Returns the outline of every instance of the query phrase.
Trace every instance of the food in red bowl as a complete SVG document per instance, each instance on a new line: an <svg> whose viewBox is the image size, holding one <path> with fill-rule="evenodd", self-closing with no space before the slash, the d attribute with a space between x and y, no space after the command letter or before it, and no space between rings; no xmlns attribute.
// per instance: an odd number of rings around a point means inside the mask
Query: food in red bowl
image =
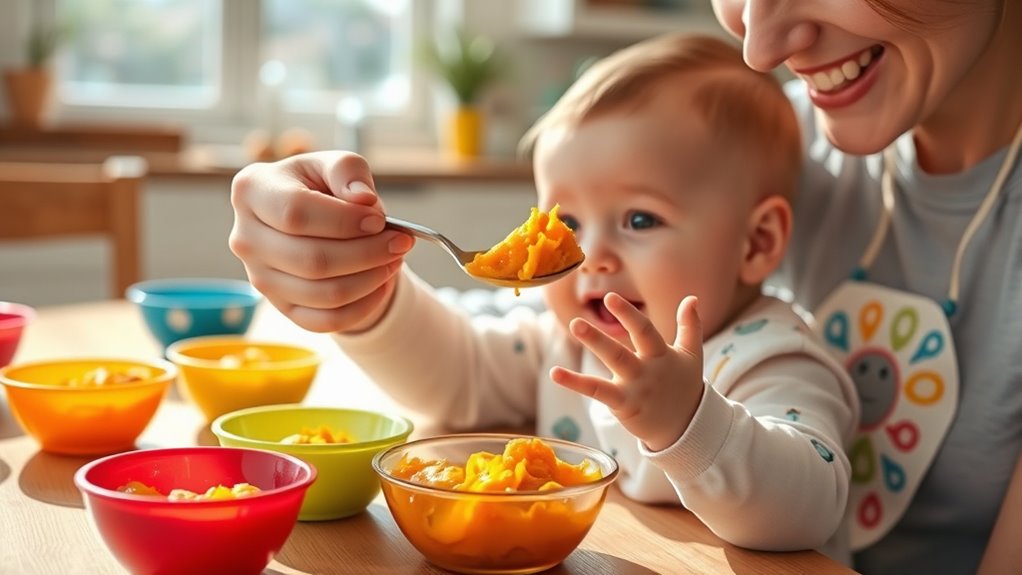
<svg viewBox="0 0 1022 575"><path fill-rule="evenodd" d="M4 367L11 362L18 347L24 328L35 316L35 312L32 307L16 303L0 301L0 367Z"/></svg>
<svg viewBox="0 0 1022 575"><path fill-rule="evenodd" d="M184 447L140 450L112 455L86 464L76 472L74 480L83 497L92 525L114 557L131 573L259 574L282 547L293 529L306 491L316 478L315 468L295 457L275 452L241 448L217 447ZM168 497L175 489L200 494L210 493L209 497ZM233 487L235 495L217 495Z"/></svg>

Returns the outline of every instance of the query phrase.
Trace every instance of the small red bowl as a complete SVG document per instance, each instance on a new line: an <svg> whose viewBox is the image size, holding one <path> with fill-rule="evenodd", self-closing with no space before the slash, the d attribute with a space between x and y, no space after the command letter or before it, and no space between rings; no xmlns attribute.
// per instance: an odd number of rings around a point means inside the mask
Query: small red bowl
<svg viewBox="0 0 1022 575"><path fill-rule="evenodd" d="M18 347L24 328L35 316L35 312L33 308L26 305L9 302L0 301L0 368L10 364Z"/></svg>
<svg viewBox="0 0 1022 575"><path fill-rule="evenodd" d="M76 472L74 480L83 497L92 525L114 557L131 573L259 574L282 547L293 529L306 491L316 478L315 468L297 458L282 453L242 448L213 447L149 449L116 454L87 463ZM166 494L177 487L200 493L217 484L228 486L244 482L259 488L261 493L235 499L198 501L170 501L166 497L128 494L116 490L131 481L138 481Z"/></svg>

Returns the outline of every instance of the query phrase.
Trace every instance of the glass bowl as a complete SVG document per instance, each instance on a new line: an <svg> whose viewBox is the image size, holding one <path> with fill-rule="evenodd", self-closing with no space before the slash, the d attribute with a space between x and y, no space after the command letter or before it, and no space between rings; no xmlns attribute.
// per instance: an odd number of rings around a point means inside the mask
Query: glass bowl
<svg viewBox="0 0 1022 575"><path fill-rule="evenodd" d="M601 478L584 484L543 491L468 492L417 483L394 476L392 472L403 457L415 457L425 460L444 460L463 467L470 455L477 452L502 453L508 441L523 436L475 433L439 436L414 441L392 447L373 458L373 468L380 477L387 504L402 533L431 563L450 571L473 574L526 574L546 570L560 563L580 544L597 518L606 496L607 489L617 477L618 464L611 456L599 450L566 441L543 438L543 442L551 447L558 459L574 465L587 460L600 470Z"/></svg>

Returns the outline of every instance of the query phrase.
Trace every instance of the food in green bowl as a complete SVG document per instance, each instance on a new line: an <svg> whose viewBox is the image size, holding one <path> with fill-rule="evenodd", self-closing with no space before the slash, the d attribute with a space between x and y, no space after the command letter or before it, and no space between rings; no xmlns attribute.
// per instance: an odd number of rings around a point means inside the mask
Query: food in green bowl
<svg viewBox="0 0 1022 575"><path fill-rule="evenodd" d="M413 430L413 425L407 418L367 410L325 407L309 407L298 405L269 405L238 410L218 417L212 424L212 430L222 446L247 447L286 453L300 458L316 467L319 477L307 492L298 520L307 521L331 520L350 516L363 511L380 491L380 482L372 467L372 459L378 453L392 446L405 442ZM324 434L331 439L348 441L324 442Z"/></svg>

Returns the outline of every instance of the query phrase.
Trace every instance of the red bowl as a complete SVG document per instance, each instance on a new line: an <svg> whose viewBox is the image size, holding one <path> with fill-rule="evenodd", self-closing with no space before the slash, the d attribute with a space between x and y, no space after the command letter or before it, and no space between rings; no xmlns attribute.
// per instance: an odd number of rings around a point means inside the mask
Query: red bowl
<svg viewBox="0 0 1022 575"><path fill-rule="evenodd" d="M132 573L259 574L282 547L293 529L306 491L316 478L315 468L297 458L281 453L251 449L220 447L186 447L139 450L112 455L86 464L76 472L74 480L83 497L93 527L115 558ZM116 490L130 481L139 481L165 494L178 487L199 493L218 484L230 486L244 481L259 488L261 493L235 499L198 501L171 501L164 497L127 494Z"/></svg>
<svg viewBox="0 0 1022 575"><path fill-rule="evenodd" d="M0 368L10 364L17 349L25 326L35 317L35 311L31 307L21 304L0 301Z"/></svg>

